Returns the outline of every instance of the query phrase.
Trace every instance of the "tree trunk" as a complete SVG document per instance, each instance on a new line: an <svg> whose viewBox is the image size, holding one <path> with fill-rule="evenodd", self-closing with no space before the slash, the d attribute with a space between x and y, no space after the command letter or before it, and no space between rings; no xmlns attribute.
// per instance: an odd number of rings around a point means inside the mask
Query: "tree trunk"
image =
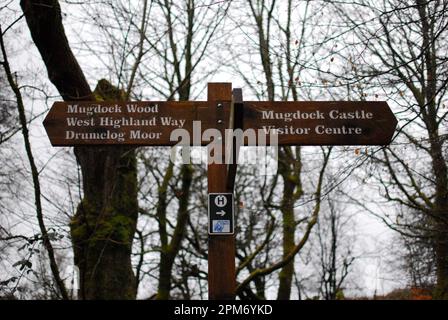
<svg viewBox="0 0 448 320"><path fill-rule="evenodd" d="M448 241L446 232L438 232L436 240L435 250L436 254L437 278L437 283L434 295L434 298L444 300L448 300Z"/></svg>
<svg viewBox="0 0 448 320"><path fill-rule="evenodd" d="M424 62L426 66L426 84L422 88L422 93L425 98L425 105L421 105L422 113L427 127L430 144L430 152L432 160L432 168L435 179L434 219L435 231L435 247L437 274L437 282L435 294L436 299L448 299L448 210L448 169L443 150L443 137L441 137L439 129L440 124L437 112L436 98L438 89L437 81L438 75L438 70L444 70L438 66L437 53L435 45L436 40L433 29L436 17L429 17L430 7L428 3L424 1L418 0L417 3L422 29L424 53Z"/></svg>
<svg viewBox="0 0 448 320"><path fill-rule="evenodd" d="M71 232L74 249L75 263L80 268L80 299L134 299L136 295L136 284L131 264L131 247L137 221L137 191L136 162L133 150L122 147L77 147L74 152L81 168L84 197L81 202L71 224ZM32 37L46 65L49 77L65 101L94 100L92 93L81 69L69 46L62 23L60 6L57 0L22 0L21 5Z"/></svg>
<svg viewBox="0 0 448 320"><path fill-rule="evenodd" d="M434 233L437 276L437 283L434 298L448 300L448 177L448 168L443 156L442 148L437 133L435 141L431 143L433 173L434 171L436 185L435 206L435 219L435 235Z"/></svg>
<svg viewBox="0 0 448 320"><path fill-rule="evenodd" d="M284 147L279 150L279 157L278 172L283 180L283 189L282 200L280 208L282 215L282 239L283 259L286 259L296 247L295 240L296 221L295 220L294 207L297 200L301 197L303 193L300 176L301 168L300 151L295 153L290 147ZM291 294L292 282L294 274L294 256L281 270L279 274L279 284L277 300L289 300Z"/></svg>
<svg viewBox="0 0 448 320"><path fill-rule="evenodd" d="M193 168L189 165L183 165L180 174L182 178L182 188L179 197L179 206L176 226L169 244L163 245L160 255L159 276L158 292L156 298L159 300L165 300L170 299L171 284L172 276L172 270L175 259L181 247L181 243L184 237L185 230L188 220L189 213L188 211L188 207L191 191L191 187L193 176ZM166 215L166 207L164 213ZM166 224L164 227L166 232Z"/></svg>
<svg viewBox="0 0 448 320"><path fill-rule="evenodd" d="M134 151L123 148L93 148L76 149L76 155L82 170L84 195L71 224L71 232L76 264L80 268L81 294L82 299L135 299L136 295L135 280L131 263L132 241L135 233L138 209L137 196L137 190L136 163Z"/></svg>
<svg viewBox="0 0 448 320"><path fill-rule="evenodd" d="M278 291L277 300L289 300L291 292L292 280L294 272L294 258L285 266L284 266L279 274L279 286ZM292 241L288 241L292 233L287 233L286 229L291 230L290 226L285 226L285 222L284 220L283 225L284 232L283 233L284 237L283 238L283 247L284 253L283 257L286 258L287 254L292 251L295 245ZM287 250L288 247L290 251L286 251ZM285 215L282 216L285 218Z"/></svg>
<svg viewBox="0 0 448 320"><path fill-rule="evenodd" d="M295 230L294 205L293 196L295 184L289 180L290 172L281 172L284 182L283 198L281 206L282 218L283 239L282 243L283 257L284 258L292 252L295 246L295 242L294 238ZM294 259L293 259L282 268L279 274L279 285L277 299L280 300L289 300L290 298L292 282L294 271Z"/></svg>

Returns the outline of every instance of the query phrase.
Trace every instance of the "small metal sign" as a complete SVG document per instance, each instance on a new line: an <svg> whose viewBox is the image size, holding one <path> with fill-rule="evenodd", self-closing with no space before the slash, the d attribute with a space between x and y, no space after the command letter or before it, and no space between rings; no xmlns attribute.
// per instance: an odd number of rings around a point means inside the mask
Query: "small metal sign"
<svg viewBox="0 0 448 320"><path fill-rule="evenodd" d="M234 217L233 194L231 193L209 193L208 198L209 227L209 235L230 235L234 234Z"/></svg>

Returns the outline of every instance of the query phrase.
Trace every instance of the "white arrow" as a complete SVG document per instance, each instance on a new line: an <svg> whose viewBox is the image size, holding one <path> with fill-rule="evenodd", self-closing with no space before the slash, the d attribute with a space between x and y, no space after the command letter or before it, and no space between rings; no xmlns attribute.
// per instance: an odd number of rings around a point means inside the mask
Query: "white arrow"
<svg viewBox="0 0 448 320"><path fill-rule="evenodd" d="M227 213L226 212L222 210L220 211L219 211L215 214L222 216L223 216Z"/></svg>

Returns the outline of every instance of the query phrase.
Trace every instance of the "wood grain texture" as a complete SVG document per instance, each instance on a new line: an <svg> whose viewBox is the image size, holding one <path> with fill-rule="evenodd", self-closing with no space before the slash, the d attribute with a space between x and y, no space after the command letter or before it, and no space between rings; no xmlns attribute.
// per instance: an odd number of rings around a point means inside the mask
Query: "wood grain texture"
<svg viewBox="0 0 448 320"><path fill-rule="evenodd" d="M193 137L193 121L201 121L200 136L207 129L217 129L224 135L224 130L229 127L231 98L225 96L231 92L231 84L213 84L209 87L210 101L167 101L111 102L56 102L51 109L44 121L44 126L53 146L110 145L163 146L174 146L178 141L171 141L170 136L175 129L182 127ZM275 130L278 134L278 145L386 145L390 143L397 124L397 121L386 102L345 101L335 102L322 101L284 102L255 102L247 101L237 105L242 112L238 126L245 130L250 129L260 130L264 132ZM120 111L103 112L90 114L84 113L69 113L69 106L77 104L80 109L91 106L118 106ZM141 107L158 105L157 112L129 112L127 105ZM115 121L126 119L133 123L127 124L117 127L102 122L105 118ZM89 123L84 126L69 126L69 119ZM161 119L170 119L174 122L165 126ZM201 140L200 144L205 146L210 142ZM152 118L155 122L148 125L145 121L151 121ZM369 114L369 118L357 116ZM179 126L179 121L184 121L183 125ZM267 144L271 143L267 135ZM217 103L223 104L219 109ZM137 125L140 120L143 124ZM261 144L257 138L256 143Z"/></svg>
<svg viewBox="0 0 448 320"><path fill-rule="evenodd" d="M222 299L231 300L235 298L236 281L235 264L235 239L234 235L214 235L209 237L208 270L209 299L218 300ZM232 88L230 83L210 83L208 86L208 101L215 103L210 106L209 114L211 118L217 119L220 112L216 110L216 103L221 102L230 102L232 98ZM227 190L226 186L227 164L208 164L208 193L225 193Z"/></svg>
<svg viewBox="0 0 448 320"><path fill-rule="evenodd" d="M232 109L230 113L231 114L231 118L229 123L233 129L243 129L243 123L244 109L243 100L242 89L236 87L233 91L233 102L231 106ZM227 191L232 193L234 189L235 179L236 179L237 167L239 157L240 145L234 137L232 142L231 147L227 152L231 153L231 158L232 162L227 166L227 181L226 183L227 187Z"/></svg>
<svg viewBox="0 0 448 320"><path fill-rule="evenodd" d="M193 134L193 121L201 121L201 133L207 129L216 127L216 121L209 116L209 110L210 102L204 101L191 102L187 101L167 101L112 102L85 102L55 102L43 122L52 146L110 145L160 146L174 146L178 141L171 141L170 136L173 130L179 128L179 120L186 121L182 127L188 131L191 138ZM97 112L87 113L83 112L71 113L69 106L77 105L78 110L96 106L111 107L111 112ZM157 112L129 112L127 106L148 107L157 106ZM222 109L223 117L222 127L228 126L228 121L230 109L230 102L225 102ZM125 119L132 124L115 127L110 125L111 121L119 121ZM88 125L80 126L69 126L68 119L88 123ZM138 122L151 121L155 121L155 125L134 125ZM174 120L172 124L163 126L161 118ZM201 145L206 145L209 141L201 141ZM69 138L78 133L78 138ZM103 133L106 138L97 138ZM109 123L101 123L107 118ZM122 135L123 139L113 138Z"/></svg>
<svg viewBox="0 0 448 320"><path fill-rule="evenodd" d="M281 102L256 102L244 101L244 129L260 129L271 126L275 128L309 128L308 133L294 134L278 134L278 145L386 145L390 143L397 124L397 120L386 102L348 101L333 102L325 101ZM276 114L280 117L295 113L319 115L316 119L291 119L287 122L283 119L265 119L269 112ZM332 119L329 113L334 110L332 114L365 113L371 113L372 119ZM356 128L361 129L361 134L317 134L316 127L322 132L323 127L336 130L344 127L348 130Z"/></svg>

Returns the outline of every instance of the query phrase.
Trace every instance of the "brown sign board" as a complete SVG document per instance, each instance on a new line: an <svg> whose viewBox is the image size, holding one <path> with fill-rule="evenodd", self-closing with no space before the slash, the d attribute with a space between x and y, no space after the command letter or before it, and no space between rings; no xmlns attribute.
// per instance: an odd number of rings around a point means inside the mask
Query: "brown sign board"
<svg viewBox="0 0 448 320"><path fill-rule="evenodd" d="M56 102L50 110L43 123L51 142L53 146L100 145L121 145L172 146L178 142L170 140L171 133L176 129L185 129L193 135L193 121L200 121L202 131L211 128L217 128L216 114L209 112L215 108L216 102L200 101L196 102L190 101L181 102L177 101L141 101L137 102ZM223 127L227 125L229 117L230 102L222 102L221 107L222 118L219 125Z"/></svg>
<svg viewBox="0 0 448 320"><path fill-rule="evenodd" d="M234 127L229 122L231 106L230 102L202 101L141 101L139 102L55 102L44 121L44 126L53 146L100 145L172 146L177 144L178 140L170 141L171 134L176 129L186 129L192 140L195 135L202 135L206 129L217 129L222 133L225 128ZM397 121L386 102L329 102L325 101L301 102L245 102L241 104L243 109L240 113L243 130L255 129L258 137L264 133L269 144L269 133L276 133L279 145L385 145L390 143ZM193 121L200 121L200 129L193 129ZM200 145L209 144L208 140L200 139Z"/></svg>
<svg viewBox="0 0 448 320"><path fill-rule="evenodd" d="M278 145L386 145L390 143L397 124L397 120L386 102L349 101L331 102L327 101L273 102L250 102L244 101L244 129L260 129L267 133L274 131L278 134Z"/></svg>

